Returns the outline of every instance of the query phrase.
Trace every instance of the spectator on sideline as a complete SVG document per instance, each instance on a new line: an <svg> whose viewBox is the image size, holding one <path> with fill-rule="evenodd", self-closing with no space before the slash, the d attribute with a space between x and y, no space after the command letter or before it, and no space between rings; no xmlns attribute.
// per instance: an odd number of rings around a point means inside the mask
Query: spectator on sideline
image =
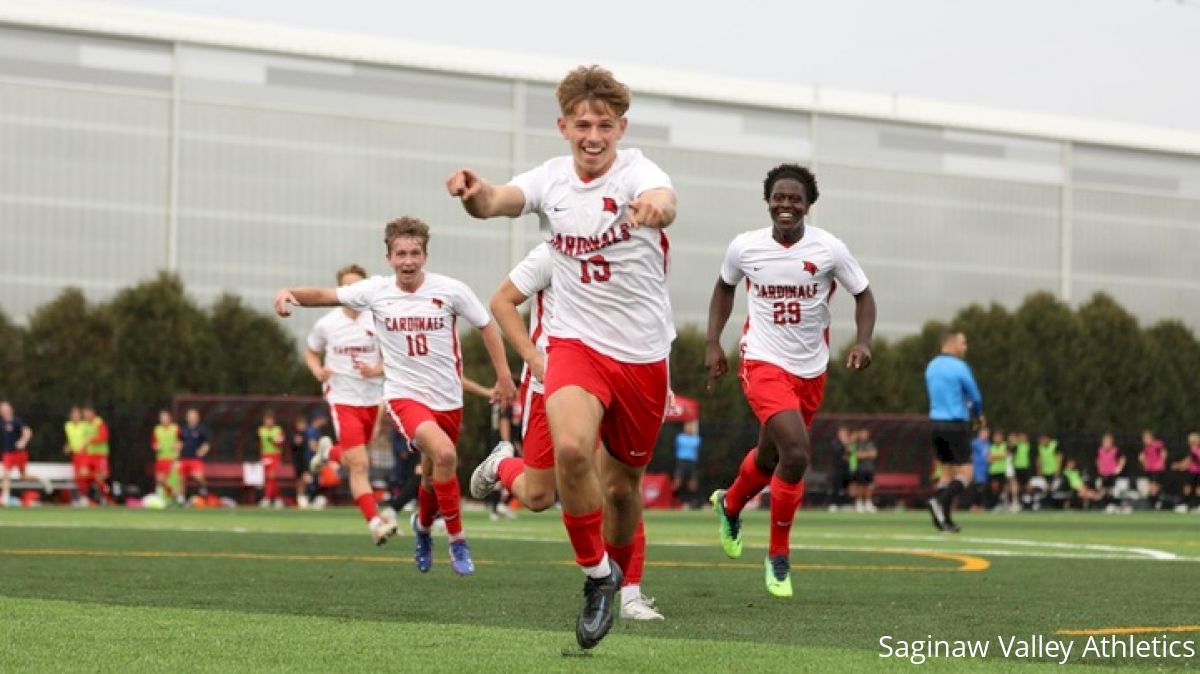
<svg viewBox="0 0 1200 674"><path fill-rule="evenodd" d="M310 504L308 488L313 481L313 477L309 467L312 455L309 443L309 424L307 418L302 414L298 414L293 421L293 427L288 436L288 443L295 475L295 491L298 508L307 509Z"/></svg>
<svg viewBox="0 0 1200 674"><path fill-rule="evenodd" d="M97 503L105 504L112 502L108 481L110 473L109 460L110 448L109 430L103 418L98 415L93 405L87 403L82 409L84 421L89 425L87 450L88 472L92 487L96 490L95 499Z"/></svg>
<svg viewBox="0 0 1200 674"><path fill-rule="evenodd" d="M1183 484L1182 494L1184 499L1176 507L1176 512L1186 513L1190 507L1195 512L1200 512L1200 433L1193 432L1188 435L1188 454L1174 465L1175 469L1185 472L1185 480Z"/></svg>
<svg viewBox="0 0 1200 674"><path fill-rule="evenodd" d="M74 404L70 409L68 419L64 425L64 433L66 440L64 446L64 452L70 456L74 475L74 479L78 492L75 504L85 506L89 503L87 494L90 477L88 468L87 449L91 427L83 419L82 409Z"/></svg>
<svg viewBox="0 0 1200 674"><path fill-rule="evenodd" d="M28 452L27 447L33 435L32 431L14 412L12 405L7 401L0 401L0 454L2 454L2 470L3 474L0 478L0 507L10 506L11 471L15 469L23 481L27 476Z"/></svg>
<svg viewBox="0 0 1200 674"><path fill-rule="evenodd" d="M202 424L199 411L194 407L188 409L185 414L185 424L180 430L182 445L179 463L182 497L182 501L186 504L189 479L197 484L197 496L204 497L208 495L203 461L210 450L210 435L207 427Z"/></svg>
<svg viewBox="0 0 1200 674"><path fill-rule="evenodd" d="M987 490L989 478L988 472L989 466L989 454L991 443L989 438L990 432L986 427L981 427L977 432L976 436L971 442L972 455L973 479L970 489L970 502L972 510L979 510L985 507L987 500Z"/></svg>
<svg viewBox="0 0 1200 674"><path fill-rule="evenodd" d="M1151 430L1145 430L1142 434L1143 449L1138 456L1138 460L1149 482L1148 496L1152 508L1157 509L1161 507L1160 498L1165 479L1167 467L1167 450L1163 441L1157 438Z"/></svg>
<svg viewBox="0 0 1200 674"><path fill-rule="evenodd" d="M853 484L851 488L854 492L856 512L876 512L877 509L873 502L873 487L878 451L876 446L870 438L870 431L865 428L861 428L855 434L856 441L852 444L855 468L853 475Z"/></svg>
<svg viewBox="0 0 1200 674"><path fill-rule="evenodd" d="M852 441L850 430L844 426L839 426L833 438L830 442L829 500L829 511L834 512L841 506L849 503L848 487L851 476L849 461L849 447Z"/></svg>
<svg viewBox="0 0 1200 674"><path fill-rule="evenodd" d="M1096 460L1096 467L1101 483L1101 494L1109 511L1116 511L1116 504L1114 498L1114 490L1117 477L1121 475L1125 467L1125 459L1118 448L1114 443L1114 436L1110 433L1105 433L1102 437L1101 446L1097 449Z"/></svg>
<svg viewBox="0 0 1200 674"><path fill-rule="evenodd" d="M1009 463L1009 448L1002 431L998 429L993 434L992 443L989 449L988 460L988 489L990 498L987 506L990 510L999 507L1003 501L1007 484L1007 471Z"/></svg>
<svg viewBox="0 0 1200 674"><path fill-rule="evenodd" d="M679 500L688 508L698 508L701 503L699 499L699 479L698 463L701 440L699 433L699 422L695 420L689 420L683 424L683 429L675 436L675 467L673 485L673 490Z"/></svg>

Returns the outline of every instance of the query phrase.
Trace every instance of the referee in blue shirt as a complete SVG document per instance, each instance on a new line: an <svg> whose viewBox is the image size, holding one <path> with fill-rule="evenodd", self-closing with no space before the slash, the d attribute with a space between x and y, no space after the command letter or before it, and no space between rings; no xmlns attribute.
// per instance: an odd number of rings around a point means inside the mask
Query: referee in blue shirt
<svg viewBox="0 0 1200 674"><path fill-rule="evenodd" d="M930 417L932 429L932 440L939 466L939 480L937 492L928 504L934 527L940 531L956 533L961 530L953 521L951 516L955 500L972 480L971 431L971 418L976 417L984 424L982 397L970 368L963 359L967 351L967 338L961 330L949 330L942 335L941 353L932 359L925 370L925 377L930 403Z"/></svg>

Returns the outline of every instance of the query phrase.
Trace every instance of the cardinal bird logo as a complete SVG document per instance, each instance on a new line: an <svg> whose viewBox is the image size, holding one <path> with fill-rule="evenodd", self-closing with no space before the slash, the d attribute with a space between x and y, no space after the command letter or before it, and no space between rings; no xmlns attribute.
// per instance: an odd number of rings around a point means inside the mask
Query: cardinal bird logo
<svg viewBox="0 0 1200 674"><path fill-rule="evenodd" d="M816 265L810 261L805 260L803 263L804 270L808 272L813 276L819 271Z"/></svg>
<svg viewBox="0 0 1200 674"><path fill-rule="evenodd" d="M614 214L618 214L618 207L616 202L614 198L608 197L603 197L603 211Z"/></svg>
<svg viewBox="0 0 1200 674"><path fill-rule="evenodd" d="M431 301L436 307L441 308L443 307L443 303L441 299L435 298L434 297Z"/></svg>

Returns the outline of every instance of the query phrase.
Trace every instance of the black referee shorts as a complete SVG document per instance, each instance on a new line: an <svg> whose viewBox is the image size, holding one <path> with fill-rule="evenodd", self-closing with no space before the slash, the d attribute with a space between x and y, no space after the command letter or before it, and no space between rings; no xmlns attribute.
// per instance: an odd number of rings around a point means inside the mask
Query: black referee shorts
<svg viewBox="0 0 1200 674"><path fill-rule="evenodd" d="M932 421L932 441L937 459L941 462L956 465L968 464L972 461L970 444L971 430L969 421Z"/></svg>

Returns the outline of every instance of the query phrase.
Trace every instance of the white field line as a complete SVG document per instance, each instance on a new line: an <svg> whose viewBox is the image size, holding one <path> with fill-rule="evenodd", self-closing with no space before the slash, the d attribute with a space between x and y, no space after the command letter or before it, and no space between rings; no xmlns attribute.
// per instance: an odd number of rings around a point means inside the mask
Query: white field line
<svg viewBox="0 0 1200 674"><path fill-rule="evenodd" d="M984 556L1069 559L1200 562L1200 557L1188 556L1148 548L1093 544L1083 544L1001 538L892 534L865 535L828 533L801 534L800 537L865 541L865 545L851 545L796 543L791 548L798 550L845 552L859 551L908 553L915 552L950 553ZM50 523L0 522L0 528L89 529L205 533L228 533L272 535L343 536L365 538L365 532L233 527L206 527L187 525L155 525L121 526L103 523ZM567 538L530 535L513 535L512 530L492 531L469 528L469 538L488 540L504 540L541 543L565 543ZM693 547L716 547L715 536L712 542L683 539L650 539L650 546ZM953 543L952 547L887 545L888 541L923 543ZM1012 546L1011 550L994 546ZM975 544L964 547L960 543Z"/></svg>

